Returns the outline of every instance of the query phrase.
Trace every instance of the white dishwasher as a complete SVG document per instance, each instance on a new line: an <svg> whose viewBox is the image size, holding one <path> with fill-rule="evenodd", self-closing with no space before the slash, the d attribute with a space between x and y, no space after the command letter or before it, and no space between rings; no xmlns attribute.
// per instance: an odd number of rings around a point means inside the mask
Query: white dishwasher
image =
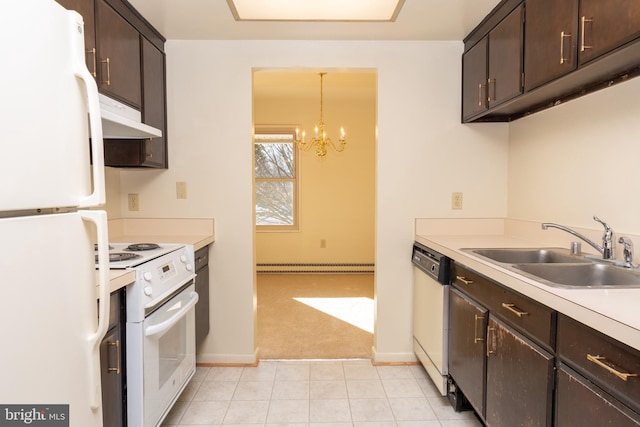
<svg viewBox="0 0 640 427"><path fill-rule="evenodd" d="M414 269L413 344L414 352L438 389L442 396L447 396L448 368L448 336L449 258L417 242L414 242L412 257Z"/></svg>

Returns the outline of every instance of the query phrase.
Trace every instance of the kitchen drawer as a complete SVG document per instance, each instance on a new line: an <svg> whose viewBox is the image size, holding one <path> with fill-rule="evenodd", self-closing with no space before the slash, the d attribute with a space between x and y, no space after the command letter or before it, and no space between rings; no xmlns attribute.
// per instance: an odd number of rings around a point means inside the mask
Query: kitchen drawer
<svg viewBox="0 0 640 427"><path fill-rule="evenodd" d="M208 245L204 247L195 252L195 271L197 272L202 268L207 265L208 265L209 259L209 247Z"/></svg>
<svg viewBox="0 0 640 427"><path fill-rule="evenodd" d="M558 333L557 340L559 357L575 370L636 411L640 411L640 377L636 376L640 374L640 351L634 349L578 322L564 315L558 315ZM625 374L632 374L624 380Z"/></svg>
<svg viewBox="0 0 640 427"><path fill-rule="evenodd" d="M451 281L454 286L459 289L479 303L490 309L493 301L495 300L495 294L500 291L501 287L499 285L483 276L459 264L454 262L451 268Z"/></svg>
<svg viewBox="0 0 640 427"><path fill-rule="evenodd" d="M556 312L548 307L518 293L502 288L500 292L495 294L495 299L492 303L490 309L493 314L506 321L529 337L534 339L548 349L555 349L555 341Z"/></svg>
<svg viewBox="0 0 640 427"><path fill-rule="evenodd" d="M556 312L550 308L494 282L458 264L455 264L451 275L454 286L461 290L489 309L489 311L544 347L552 350L555 346L555 336Z"/></svg>

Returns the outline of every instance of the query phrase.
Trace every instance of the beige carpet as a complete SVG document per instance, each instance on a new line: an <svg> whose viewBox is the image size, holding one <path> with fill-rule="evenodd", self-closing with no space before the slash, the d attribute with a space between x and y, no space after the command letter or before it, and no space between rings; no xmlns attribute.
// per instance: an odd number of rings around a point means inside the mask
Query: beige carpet
<svg viewBox="0 0 640 427"><path fill-rule="evenodd" d="M258 274L257 284L258 354L259 359L323 359L370 358L373 341L373 274L283 274Z"/></svg>

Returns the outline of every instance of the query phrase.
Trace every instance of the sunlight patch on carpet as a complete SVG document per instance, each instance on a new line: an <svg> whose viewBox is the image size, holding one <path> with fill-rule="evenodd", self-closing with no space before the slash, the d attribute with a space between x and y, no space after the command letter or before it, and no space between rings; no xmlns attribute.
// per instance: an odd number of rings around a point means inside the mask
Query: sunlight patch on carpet
<svg viewBox="0 0 640 427"><path fill-rule="evenodd" d="M322 298L309 298L297 297L293 299L317 310L348 323L367 332L374 333L374 303L373 299L365 297L344 297Z"/></svg>

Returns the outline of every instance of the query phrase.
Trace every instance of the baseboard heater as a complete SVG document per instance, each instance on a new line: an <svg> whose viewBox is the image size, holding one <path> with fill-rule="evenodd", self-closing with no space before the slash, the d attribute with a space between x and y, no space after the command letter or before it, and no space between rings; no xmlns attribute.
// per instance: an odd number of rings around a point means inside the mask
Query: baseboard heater
<svg viewBox="0 0 640 427"><path fill-rule="evenodd" d="M335 263L333 264L325 263L259 263L256 266L256 272L262 274L293 274L297 273L301 274L318 273L348 274L351 273L375 273L375 264L357 263Z"/></svg>

